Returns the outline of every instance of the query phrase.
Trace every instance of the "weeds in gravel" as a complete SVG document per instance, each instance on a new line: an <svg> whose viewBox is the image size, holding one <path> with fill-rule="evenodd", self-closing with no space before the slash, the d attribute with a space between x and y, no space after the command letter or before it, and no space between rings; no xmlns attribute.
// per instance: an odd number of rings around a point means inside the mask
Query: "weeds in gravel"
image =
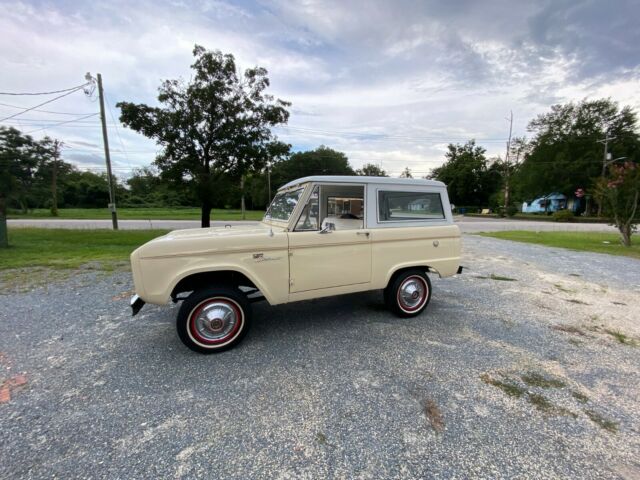
<svg viewBox="0 0 640 480"><path fill-rule="evenodd" d="M316 435L316 441L322 445L333 446L328 441L326 435L322 432L318 432Z"/></svg>
<svg viewBox="0 0 640 480"><path fill-rule="evenodd" d="M554 287L559 290L566 293L575 293L575 291L567 288L559 284L554 284Z"/></svg>
<svg viewBox="0 0 640 480"><path fill-rule="evenodd" d="M567 415L577 418L577 414L563 407L558 406L549 401L547 398L539 394L529 393L527 398L530 403L535 406L538 410L548 414Z"/></svg>
<svg viewBox="0 0 640 480"><path fill-rule="evenodd" d="M587 335L579 328L575 326L569 325L564 325L558 324L550 327L550 328L554 330L559 331L566 333L575 334L583 336Z"/></svg>
<svg viewBox="0 0 640 480"><path fill-rule="evenodd" d="M517 281L518 280L513 278L497 275L496 275L492 273L490 276L476 276L476 278L483 279L489 279L499 281L509 281L509 282L513 281Z"/></svg>
<svg viewBox="0 0 640 480"><path fill-rule="evenodd" d="M439 433L443 431L444 427L444 420L440 409L433 399L427 398L424 403L423 409L426 418L429 423L435 431Z"/></svg>
<svg viewBox="0 0 640 480"><path fill-rule="evenodd" d="M590 304L580 300L576 299L563 299L567 302L568 302L576 304L585 305L590 305Z"/></svg>
<svg viewBox="0 0 640 480"><path fill-rule="evenodd" d="M502 381L494 378L485 373L480 376L481 380L486 383L494 386L499 388L504 391L507 395L519 398L523 396L527 392L523 388L513 383L509 382Z"/></svg>
<svg viewBox="0 0 640 480"><path fill-rule="evenodd" d="M607 419L598 413L592 410L584 410L584 412L590 419L600 427L610 432L615 433L618 431L618 423Z"/></svg>
<svg viewBox="0 0 640 480"><path fill-rule="evenodd" d="M546 377L536 372L530 372L522 375L521 374L521 378L527 385L537 387L548 389L549 388L561 388L566 386L566 383L559 379Z"/></svg>
<svg viewBox="0 0 640 480"><path fill-rule="evenodd" d="M620 343L625 345L636 346L637 346L637 342L633 339L629 337L625 334L619 331L612 330L608 329L605 329L605 332L612 336Z"/></svg>
<svg viewBox="0 0 640 480"><path fill-rule="evenodd" d="M583 404L587 403L589 401L589 397L586 395L582 393L577 391L573 391L572 394L573 397L579 402Z"/></svg>

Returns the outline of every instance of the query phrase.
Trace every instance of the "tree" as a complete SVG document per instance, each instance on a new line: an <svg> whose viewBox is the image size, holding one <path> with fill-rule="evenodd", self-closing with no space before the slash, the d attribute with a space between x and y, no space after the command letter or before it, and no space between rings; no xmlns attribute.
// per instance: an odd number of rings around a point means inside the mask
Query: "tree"
<svg viewBox="0 0 640 480"><path fill-rule="evenodd" d="M608 177L599 179L595 190L604 200L604 209L610 216L614 224L620 233L622 245L631 247L631 236L637 229L638 218L636 217L640 196L640 167L634 162L626 161L622 166L613 165L609 168L610 173Z"/></svg>
<svg viewBox="0 0 640 480"><path fill-rule="evenodd" d="M13 127L0 127L0 247L8 247L7 222L6 222L8 202L15 198L24 205L25 199L28 192L28 187L32 182L37 162L34 153L35 143L31 137L23 134Z"/></svg>
<svg viewBox="0 0 640 480"><path fill-rule="evenodd" d="M356 170L356 175L363 176L370 176L385 177L389 177L385 170L376 165L371 163L367 163L360 169Z"/></svg>
<svg viewBox="0 0 640 480"><path fill-rule="evenodd" d="M233 55L205 49L197 44L193 51L195 60L191 67L195 73L188 83L181 80L165 80L159 88L158 101L162 106L158 107L122 102L116 104L121 110L120 120L128 127L156 140L163 150L155 161L163 176L184 182L195 191L201 205L201 227L209 227L213 196L229 178L238 179L248 171L258 171L264 168L267 161L280 158L288 153L289 146L277 140L269 128L287 122L289 115L287 108L291 104L264 93L269 84L266 69L258 67L248 69L242 74L237 71Z"/></svg>
<svg viewBox="0 0 640 480"><path fill-rule="evenodd" d="M449 144L445 155L446 161L442 166L433 169L429 177L443 182L447 185L451 201L457 205L478 206L487 205L491 194L499 188L500 182L499 166L495 163L490 166L485 154L486 150L482 147L475 144L475 140L471 140L464 144Z"/></svg>
<svg viewBox="0 0 640 480"><path fill-rule="evenodd" d="M271 175L272 181L272 186L276 188L298 178L315 175L355 175L354 171L350 165L347 156L343 153L324 146L320 146L314 150L303 152L295 152L287 159L274 164Z"/></svg>
<svg viewBox="0 0 640 480"><path fill-rule="evenodd" d="M601 174L603 158L603 145L597 142L606 136L607 132L616 139L609 142L608 149L614 158L623 157L637 162L640 158L640 144L637 132L637 114L629 106L621 107L611 99L599 99L552 106L550 112L540 115L529 124L528 129L535 135L530 144L531 149L525 156L521 167L515 176L514 181L519 187L521 196L526 199L535 197L555 191L570 195L578 188L582 188L589 192L590 188Z"/></svg>
<svg viewBox="0 0 640 480"><path fill-rule="evenodd" d="M64 168L60 160L61 149L64 144L58 140L46 136L37 143L38 158L37 171L35 175L36 179L36 189L40 190L36 203L43 199L44 196L49 196L50 202L50 210L52 216L58 216L58 183L59 175Z"/></svg>
<svg viewBox="0 0 640 480"><path fill-rule="evenodd" d="M413 176L411 170L410 171L409 167L405 167L404 171L400 174L400 178L413 178Z"/></svg>

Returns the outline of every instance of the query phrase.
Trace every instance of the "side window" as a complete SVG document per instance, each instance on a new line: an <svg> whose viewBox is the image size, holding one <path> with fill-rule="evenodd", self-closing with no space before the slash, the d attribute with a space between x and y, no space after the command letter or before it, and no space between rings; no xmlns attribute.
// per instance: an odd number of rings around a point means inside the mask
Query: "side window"
<svg viewBox="0 0 640 480"><path fill-rule="evenodd" d="M327 199L327 212L328 216L333 216L351 219L363 219L363 198L359 197L355 198L329 196Z"/></svg>
<svg viewBox="0 0 640 480"><path fill-rule="evenodd" d="M319 186L316 186L312 192L310 197L301 214L295 228L295 231L313 231L319 229Z"/></svg>
<svg viewBox="0 0 640 480"><path fill-rule="evenodd" d="M378 191L378 204L379 214L378 218L379 222L411 221L415 221L437 219L445 219L440 194L433 192L415 192L393 191Z"/></svg>

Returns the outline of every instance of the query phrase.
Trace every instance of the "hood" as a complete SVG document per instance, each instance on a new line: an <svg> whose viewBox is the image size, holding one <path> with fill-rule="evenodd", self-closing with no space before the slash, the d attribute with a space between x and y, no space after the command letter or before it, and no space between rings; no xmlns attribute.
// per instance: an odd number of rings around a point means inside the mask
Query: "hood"
<svg viewBox="0 0 640 480"><path fill-rule="evenodd" d="M133 254L142 259L208 255L230 253L266 249L287 248L288 243L286 234L282 227L271 226L263 223L252 225L235 225L228 227L219 227L176 230L150 241L137 249Z"/></svg>
<svg viewBox="0 0 640 480"><path fill-rule="evenodd" d="M164 236L158 238L183 239L191 239L203 237L207 238L216 237L230 237L246 235L264 234L268 234L270 229L269 225L263 223L259 223L254 225L231 225L227 227L195 228L191 229L175 230L170 232ZM275 231L284 229L271 227Z"/></svg>

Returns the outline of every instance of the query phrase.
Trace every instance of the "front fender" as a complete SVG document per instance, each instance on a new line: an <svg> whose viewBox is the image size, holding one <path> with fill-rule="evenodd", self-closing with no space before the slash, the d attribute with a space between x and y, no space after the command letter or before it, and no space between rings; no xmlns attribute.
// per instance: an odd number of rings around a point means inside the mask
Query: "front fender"
<svg viewBox="0 0 640 480"><path fill-rule="evenodd" d="M141 269L143 273L144 292L143 301L154 304L165 304L170 300L171 294L178 283L189 276L201 273L226 271L237 272L245 276L259 289L270 304L285 303L288 299L288 289L289 275L287 250L270 251L257 258L251 253L237 254L238 258L225 258L223 262L215 258L182 257L155 259L140 259Z"/></svg>

